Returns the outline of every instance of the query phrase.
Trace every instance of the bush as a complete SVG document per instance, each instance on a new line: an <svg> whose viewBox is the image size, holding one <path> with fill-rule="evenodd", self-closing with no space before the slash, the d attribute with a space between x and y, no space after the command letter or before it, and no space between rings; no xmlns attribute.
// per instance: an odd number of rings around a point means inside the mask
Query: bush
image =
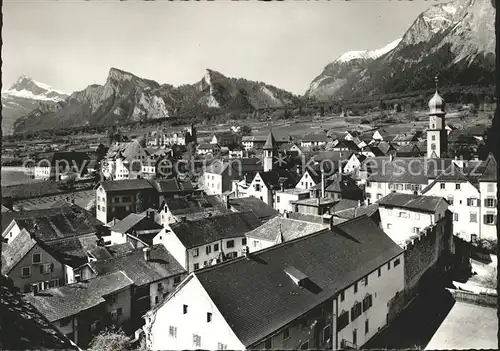
<svg viewBox="0 0 500 351"><path fill-rule="evenodd" d="M115 351L128 350L132 348L131 339L120 329L116 330L110 329L104 329L92 340L89 346L88 350L94 351L99 351L103 350L110 351Z"/></svg>

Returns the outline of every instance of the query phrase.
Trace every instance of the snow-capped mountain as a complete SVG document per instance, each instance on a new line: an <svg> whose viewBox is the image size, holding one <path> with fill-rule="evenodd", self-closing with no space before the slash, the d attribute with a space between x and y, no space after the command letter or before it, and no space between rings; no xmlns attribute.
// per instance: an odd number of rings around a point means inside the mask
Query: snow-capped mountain
<svg viewBox="0 0 500 351"><path fill-rule="evenodd" d="M373 50L357 51L349 51L339 56L334 62L340 62L344 63L356 59L373 60L387 53L392 50L398 45L401 40L401 38L392 42L381 48Z"/></svg>
<svg viewBox="0 0 500 351"><path fill-rule="evenodd" d="M306 95L322 100L357 97L376 94L399 93L432 88L434 75L439 75L441 85L495 85L495 65L494 0L456 0L447 3L434 5L419 15L400 40L393 48L373 60L365 51L356 59L347 61L348 67L339 67L337 60L326 67L320 75L313 80Z"/></svg>
<svg viewBox="0 0 500 351"><path fill-rule="evenodd" d="M52 102L57 103L65 100L68 95L45 84L37 81L23 74L17 81L13 83L8 90L3 91L1 95L2 103L2 130L4 134L10 134L14 123L17 119L29 113L40 106L41 103Z"/></svg>
<svg viewBox="0 0 500 351"><path fill-rule="evenodd" d="M332 96L350 80L361 72L374 60L386 54L395 48L402 39L397 39L381 48L373 50L357 51L349 51L341 55L333 62L326 66L321 74L313 80L308 91L306 92L306 96L314 97L321 100L326 99Z"/></svg>
<svg viewBox="0 0 500 351"><path fill-rule="evenodd" d="M264 83L251 81L243 79L229 78L213 70L207 69L202 79L195 84L176 87L165 84L161 85L155 81L141 78L119 69L111 68L106 81L104 85L90 85L84 90L73 93L64 101L48 101L16 121L14 128L14 133L29 132L45 129L87 125L124 123L128 122L169 117L173 115L195 115L208 109L213 109L224 112L235 111L251 111L264 107L281 107L285 105L291 105L298 99L293 94Z"/></svg>

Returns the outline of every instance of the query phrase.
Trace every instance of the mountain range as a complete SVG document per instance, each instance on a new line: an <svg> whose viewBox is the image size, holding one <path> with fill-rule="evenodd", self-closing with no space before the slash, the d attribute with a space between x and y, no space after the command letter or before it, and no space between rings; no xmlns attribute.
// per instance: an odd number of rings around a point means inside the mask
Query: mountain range
<svg viewBox="0 0 500 351"><path fill-rule="evenodd" d="M325 67L321 73L312 81L305 95L309 99L323 101L350 99L381 94L400 93L431 88L434 84L434 76L439 75L441 85L495 85L495 63L494 0L455 0L448 3L433 5L419 15L402 37L379 49L346 52ZM20 133L54 128L101 124L108 125L175 116L194 115L204 112L249 112L268 107L281 107L297 105L301 98L289 92L264 83L238 78L230 78L208 68L199 82L177 87L138 77L131 73L115 68L111 68L105 83L101 85L91 85L84 89L67 95L23 75L9 90L2 93L3 120L2 127L4 133Z"/></svg>
<svg viewBox="0 0 500 351"><path fill-rule="evenodd" d="M320 100L345 99L369 95L399 93L431 88L434 83L433 77L438 75L442 85L492 85L496 84L495 73L495 38L494 25L495 9L493 0L456 0L448 3L434 5L419 15L400 40L395 41L380 50L351 52L342 55L326 67L312 82L306 96Z"/></svg>
<svg viewBox="0 0 500 351"><path fill-rule="evenodd" d="M38 107L40 102L50 102L57 103L66 99L68 95L60 91L56 90L45 84L36 81L26 75L22 75L10 88L2 93L1 97L2 101L2 121L1 126L4 133L9 134L12 130L13 125L17 119L30 113Z"/></svg>

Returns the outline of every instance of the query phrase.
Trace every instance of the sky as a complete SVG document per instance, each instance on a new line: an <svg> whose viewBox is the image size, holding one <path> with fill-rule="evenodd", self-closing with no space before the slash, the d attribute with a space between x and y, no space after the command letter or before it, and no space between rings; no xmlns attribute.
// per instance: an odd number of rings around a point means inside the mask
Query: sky
<svg viewBox="0 0 500 351"><path fill-rule="evenodd" d="M191 84L201 80L207 68L218 71L229 77L236 77L265 82L301 95L325 66L346 51L377 49L401 37L420 13L433 4L446 1L412 1L362 0L346 1L230 2L226 1L208 2L123 1L111 0L89 1L3 0L2 92L23 74L68 93L83 89L91 84L104 84L110 68L115 67L155 81L174 85Z"/></svg>

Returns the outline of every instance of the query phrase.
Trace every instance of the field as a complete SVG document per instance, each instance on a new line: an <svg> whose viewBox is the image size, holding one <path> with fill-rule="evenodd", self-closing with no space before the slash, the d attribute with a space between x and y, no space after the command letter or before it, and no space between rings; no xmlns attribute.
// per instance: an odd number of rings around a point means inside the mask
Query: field
<svg viewBox="0 0 500 351"><path fill-rule="evenodd" d="M40 180L33 179L23 171L21 167L1 167L1 186L5 186L30 183L39 182Z"/></svg>

